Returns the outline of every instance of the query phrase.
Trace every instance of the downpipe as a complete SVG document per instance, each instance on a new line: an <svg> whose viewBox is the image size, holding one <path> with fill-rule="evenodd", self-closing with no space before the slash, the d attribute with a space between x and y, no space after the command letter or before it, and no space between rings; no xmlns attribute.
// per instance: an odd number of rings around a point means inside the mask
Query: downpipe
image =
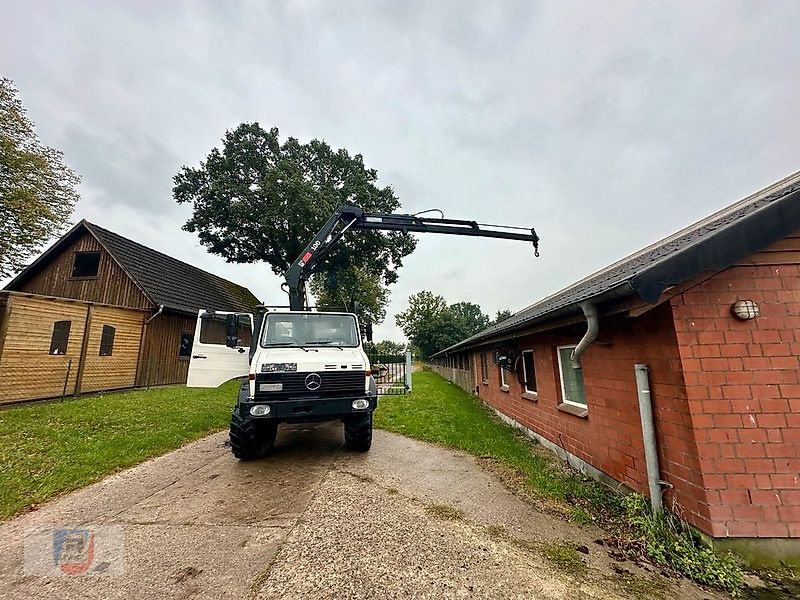
<svg viewBox="0 0 800 600"><path fill-rule="evenodd" d="M643 441L645 453L647 475L651 506L654 514L662 510L662 491L661 486L667 483L660 480L660 470L656 437L649 380L649 369L647 365L638 363L634 365Z"/></svg>
<svg viewBox="0 0 800 600"><path fill-rule="evenodd" d="M579 305L583 312L587 322L587 330L583 337L570 355L570 363L573 369L581 369L580 359L581 357L598 336L599 328L598 313L595 305L590 302L584 302Z"/></svg>
<svg viewBox="0 0 800 600"><path fill-rule="evenodd" d="M144 325L147 325L163 312L164 308L164 304L160 304L158 307L157 312L155 313L149 318L144 322Z"/></svg>

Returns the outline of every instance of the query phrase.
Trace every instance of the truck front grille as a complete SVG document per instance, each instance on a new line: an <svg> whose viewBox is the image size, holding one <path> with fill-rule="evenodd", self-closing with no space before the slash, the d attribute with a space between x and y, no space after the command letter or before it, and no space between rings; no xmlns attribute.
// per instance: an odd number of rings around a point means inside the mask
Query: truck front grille
<svg viewBox="0 0 800 600"><path fill-rule="evenodd" d="M261 373L256 374L255 399L260 400L273 400L303 398L329 398L365 395L365 371L358 371L334 372L322 370L314 373L303 372ZM282 391L260 391L260 384L282 384ZM317 382L319 387L314 389Z"/></svg>

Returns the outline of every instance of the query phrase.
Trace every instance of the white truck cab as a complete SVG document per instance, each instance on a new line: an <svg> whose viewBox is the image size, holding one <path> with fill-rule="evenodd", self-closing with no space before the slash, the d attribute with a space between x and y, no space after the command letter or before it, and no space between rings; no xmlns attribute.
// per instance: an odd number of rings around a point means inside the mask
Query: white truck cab
<svg viewBox="0 0 800 600"><path fill-rule="evenodd" d="M248 377L241 385L231 421L231 445L234 455L243 460L260 458L273 447L278 423L338 420L344 421L346 447L356 450L368 450L371 444L372 412L377 406L377 387L371 373L369 360L363 346L357 317L353 313L294 311L269 311L258 319L248 313L229 313L201 310L198 316L187 381L187 387L216 387L233 378Z"/></svg>

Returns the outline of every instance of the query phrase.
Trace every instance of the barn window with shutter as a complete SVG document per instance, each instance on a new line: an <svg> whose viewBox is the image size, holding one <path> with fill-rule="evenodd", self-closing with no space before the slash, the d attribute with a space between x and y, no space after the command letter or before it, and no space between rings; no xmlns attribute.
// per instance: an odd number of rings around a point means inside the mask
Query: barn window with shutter
<svg viewBox="0 0 800 600"><path fill-rule="evenodd" d="M111 356L112 354L116 328L108 325L103 325L99 353L100 356Z"/></svg>
<svg viewBox="0 0 800 600"><path fill-rule="evenodd" d="M71 278L92 278L97 277L99 268L100 258L100 251L81 251L74 254L73 266Z"/></svg>
<svg viewBox="0 0 800 600"><path fill-rule="evenodd" d="M58 321L54 323L49 354L52 355L64 355L67 351L69 336L71 325L71 321L66 320L64 321Z"/></svg>

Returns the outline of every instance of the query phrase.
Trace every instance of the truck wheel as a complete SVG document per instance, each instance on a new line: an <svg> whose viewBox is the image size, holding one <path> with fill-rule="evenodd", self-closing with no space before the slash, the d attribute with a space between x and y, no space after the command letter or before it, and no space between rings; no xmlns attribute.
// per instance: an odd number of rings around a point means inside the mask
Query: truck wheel
<svg viewBox="0 0 800 600"><path fill-rule="evenodd" d="M231 419L229 434L232 452L236 458L243 461L254 460L264 457L271 451L274 445L277 432L277 423L241 417L235 410Z"/></svg>
<svg viewBox="0 0 800 600"><path fill-rule="evenodd" d="M372 412L365 414L352 417L345 419L344 426L345 447L349 450L363 452L370 450L372 439L372 427L373 423L372 416Z"/></svg>

